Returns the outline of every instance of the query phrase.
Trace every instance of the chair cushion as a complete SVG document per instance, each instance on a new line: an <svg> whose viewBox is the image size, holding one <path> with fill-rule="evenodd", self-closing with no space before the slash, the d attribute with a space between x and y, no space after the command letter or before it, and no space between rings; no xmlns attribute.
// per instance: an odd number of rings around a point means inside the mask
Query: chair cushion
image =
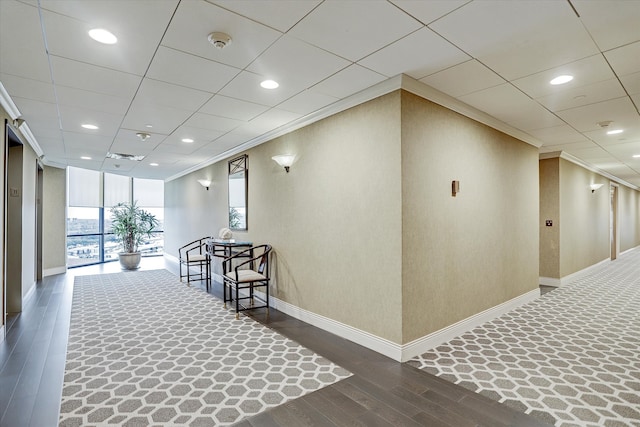
<svg viewBox="0 0 640 427"><path fill-rule="evenodd" d="M190 262L205 261L207 256L199 254L195 254L193 255L189 255L188 257L188 261Z"/></svg>
<svg viewBox="0 0 640 427"><path fill-rule="evenodd" d="M238 277L237 279L235 271L230 272L226 274L227 277L235 281L242 283L247 282L260 281L267 280L266 276L252 270L238 270Z"/></svg>

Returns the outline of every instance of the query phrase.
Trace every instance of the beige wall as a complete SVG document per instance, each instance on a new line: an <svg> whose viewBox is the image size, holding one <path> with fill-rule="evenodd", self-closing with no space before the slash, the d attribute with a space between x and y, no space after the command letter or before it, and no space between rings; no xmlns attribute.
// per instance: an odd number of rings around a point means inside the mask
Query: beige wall
<svg viewBox="0 0 640 427"><path fill-rule="evenodd" d="M248 232L233 235L238 239L249 239L257 244L270 243L275 249L274 296L293 305L395 342L401 342L401 244L400 95L398 91L340 113L256 147L248 151L249 183ZM225 161L165 184L166 251L177 256L177 247L191 239L209 234L216 234L221 227L228 226L227 205L227 165ZM298 157L288 174L270 158L276 154L295 153ZM208 193L195 180L210 177L215 182Z"/></svg>
<svg viewBox="0 0 640 427"><path fill-rule="evenodd" d="M538 284L538 153L536 148L412 94L404 92L402 98L403 255L403 343L409 342L537 288ZM451 185L452 180L460 180L460 193L452 198Z"/></svg>
<svg viewBox="0 0 640 427"><path fill-rule="evenodd" d="M564 277L590 266L610 257L610 233L609 229L610 207L609 180L562 158L559 160L560 198L560 277ZM601 183L605 185L593 194L589 186L594 183Z"/></svg>
<svg viewBox="0 0 640 427"><path fill-rule="evenodd" d="M618 186L618 214L620 233L619 243L621 252L628 250L640 245L640 192L624 186Z"/></svg>
<svg viewBox="0 0 640 427"><path fill-rule="evenodd" d="M43 226L42 248L43 266L44 274L47 275L47 270L58 271L66 267L66 170L53 167L45 167L43 173Z"/></svg>
<svg viewBox="0 0 640 427"><path fill-rule="evenodd" d="M36 208L37 156L31 147L25 143L23 150L22 209L22 293L24 298L32 289L35 285L36 279Z"/></svg>
<svg viewBox="0 0 640 427"><path fill-rule="evenodd" d="M541 277L556 278L560 278L560 228L561 224L560 219L559 164L560 158L554 158L540 160L539 165L540 201L540 215L539 222L540 244L539 248L540 256L540 269L539 273ZM552 226L546 226L545 221L552 220Z"/></svg>
<svg viewBox="0 0 640 427"><path fill-rule="evenodd" d="M609 179L560 157L540 160L541 215L540 244L540 276L559 279L570 275L611 257L610 227L611 213ZM619 247L621 252L640 245L640 192L619 184L618 189L618 213ZM544 227L544 219L554 219L554 227ZM602 187L593 193L590 188L590 184L601 183Z"/></svg>

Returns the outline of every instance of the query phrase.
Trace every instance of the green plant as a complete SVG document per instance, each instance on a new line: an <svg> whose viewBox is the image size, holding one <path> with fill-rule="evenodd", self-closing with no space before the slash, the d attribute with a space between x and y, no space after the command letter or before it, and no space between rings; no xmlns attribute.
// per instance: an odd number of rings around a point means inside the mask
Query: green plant
<svg viewBox="0 0 640 427"><path fill-rule="evenodd" d="M112 232L121 240L123 247L123 253L132 253L137 252L138 246L145 237L150 237L152 233L158 225L158 221L154 215L137 206L137 201L132 203L120 203L111 208L112 220Z"/></svg>
<svg viewBox="0 0 640 427"><path fill-rule="evenodd" d="M240 218L241 220L240 214L236 208L230 207L229 216L229 227L232 228L239 228L240 226Z"/></svg>

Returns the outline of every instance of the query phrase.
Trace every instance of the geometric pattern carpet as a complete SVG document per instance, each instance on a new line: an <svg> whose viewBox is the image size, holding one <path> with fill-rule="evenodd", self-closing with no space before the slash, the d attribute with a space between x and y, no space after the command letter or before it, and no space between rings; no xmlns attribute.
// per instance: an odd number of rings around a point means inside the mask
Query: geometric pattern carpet
<svg viewBox="0 0 640 427"><path fill-rule="evenodd" d="M494 320L484 324L408 362L412 365L525 412L556 426L640 426L640 250L634 250L584 276Z"/></svg>
<svg viewBox="0 0 640 427"><path fill-rule="evenodd" d="M220 301L200 289L187 287L166 269L75 277L73 301L59 426L82 426L119 425L123 426L172 425L204 426L227 425L334 383L351 375L348 371L245 316L235 319L235 313L225 309Z"/></svg>

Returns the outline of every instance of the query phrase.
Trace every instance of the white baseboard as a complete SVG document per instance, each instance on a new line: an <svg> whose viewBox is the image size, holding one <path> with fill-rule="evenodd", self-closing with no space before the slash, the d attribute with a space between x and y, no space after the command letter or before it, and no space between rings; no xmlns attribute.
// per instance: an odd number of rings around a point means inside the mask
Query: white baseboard
<svg viewBox="0 0 640 427"><path fill-rule="evenodd" d="M539 284L545 286L560 287L561 285L561 279L557 278L553 278L540 276L539 279Z"/></svg>
<svg viewBox="0 0 640 427"><path fill-rule="evenodd" d="M573 281L591 273L596 269L601 267L605 264L609 263L611 260L609 257L599 262L576 272L558 279L558 278L539 277L539 284L541 285L557 287L565 286ZM634 248L630 250L634 250Z"/></svg>
<svg viewBox="0 0 640 427"><path fill-rule="evenodd" d="M405 362L484 323L520 306L532 301L540 296L540 289L535 289L529 292L486 310L433 333L403 345L393 342L362 330L301 308L272 296L270 298L270 306L292 317L375 351L399 362ZM213 277L222 283L222 277L214 273ZM263 292L256 292L257 296L264 298Z"/></svg>
<svg viewBox="0 0 640 427"><path fill-rule="evenodd" d="M640 248L640 246L636 246L636 247L631 248L620 253L619 256L622 256L627 254Z"/></svg>
<svg viewBox="0 0 640 427"><path fill-rule="evenodd" d="M23 296L22 301L22 306L24 309L24 307L27 303L35 294L36 286L36 282L33 282L31 286L26 295Z"/></svg>
<svg viewBox="0 0 640 427"><path fill-rule="evenodd" d="M540 289L535 289L524 294L481 312L455 323L442 329L403 345L401 356L399 361L406 362L412 358L428 351L465 333L482 324L492 320L509 311L521 306L534 300L540 296Z"/></svg>
<svg viewBox="0 0 640 427"><path fill-rule="evenodd" d="M4 342L5 336L5 325L1 325L3 326L0 326L0 344Z"/></svg>
<svg viewBox="0 0 640 427"><path fill-rule="evenodd" d="M43 277L46 277L54 275L66 273L67 272L67 268L66 266L62 266L60 267L56 267L48 269L44 269L43 272Z"/></svg>

